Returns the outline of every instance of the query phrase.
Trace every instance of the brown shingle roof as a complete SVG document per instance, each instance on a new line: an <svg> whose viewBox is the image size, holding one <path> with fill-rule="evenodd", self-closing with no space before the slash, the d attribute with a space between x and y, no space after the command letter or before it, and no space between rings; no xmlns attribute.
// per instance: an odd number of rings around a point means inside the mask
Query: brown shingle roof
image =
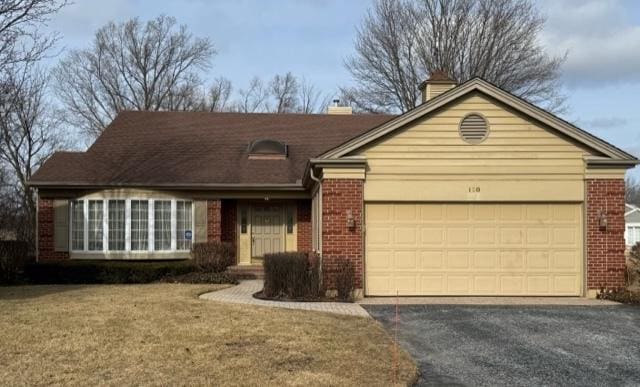
<svg viewBox="0 0 640 387"><path fill-rule="evenodd" d="M391 119L389 115L346 115L262 114L187 112L121 112L86 152L57 152L32 176L31 183L36 186L51 183L58 185L138 185L163 186L233 184L291 184L301 180L307 160L323 153L358 135ZM247 146L257 139L274 139L288 144L288 157L283 160L252 160L247 157Z"/></svg>

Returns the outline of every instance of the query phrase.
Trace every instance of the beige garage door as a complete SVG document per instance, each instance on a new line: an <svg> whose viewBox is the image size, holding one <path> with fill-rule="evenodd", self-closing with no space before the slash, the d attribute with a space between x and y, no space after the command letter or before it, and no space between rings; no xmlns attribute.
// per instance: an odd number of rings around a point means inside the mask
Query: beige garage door
<svg viewBox="0 0 640 387"><path fill-rule="evenodd" d="M367 295L431 295L580 295L582 284L582 225L580 204L366 204L366 233L365 290Z"/></svg>

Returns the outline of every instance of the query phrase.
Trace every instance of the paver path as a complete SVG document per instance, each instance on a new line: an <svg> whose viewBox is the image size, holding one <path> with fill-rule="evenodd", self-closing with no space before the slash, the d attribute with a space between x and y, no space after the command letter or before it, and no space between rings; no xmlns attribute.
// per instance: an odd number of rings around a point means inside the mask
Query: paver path
<svg viewBox="0 0 640 387"><path fill-rule="evenodd" d="M200 295L200 299L229 303L253 305L305 310L347 315L363 317L370 317L366 310L359 305L355 303L323 302L287 302L260 300L253 297L253 294L261 290L263 286L263 280L243 280L239 285Z"/></svg>

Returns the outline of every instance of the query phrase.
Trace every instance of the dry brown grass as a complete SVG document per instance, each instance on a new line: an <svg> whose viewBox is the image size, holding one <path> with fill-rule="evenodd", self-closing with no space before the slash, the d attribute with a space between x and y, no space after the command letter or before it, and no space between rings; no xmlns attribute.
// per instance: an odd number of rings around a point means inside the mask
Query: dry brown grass
<svg viewBox="0 0 640 387"><path fill-rule="evenodd" d="M291 310L224 304L200 300L195 296L215 287L210 285L154 284L150 285L52 286L0 287L0 383L4 385L141 385L389 385L392 374L391 340L379 324L370 319ZM403 351L400 357L400 381L407 384L416 373L415 364Z"/></svg>

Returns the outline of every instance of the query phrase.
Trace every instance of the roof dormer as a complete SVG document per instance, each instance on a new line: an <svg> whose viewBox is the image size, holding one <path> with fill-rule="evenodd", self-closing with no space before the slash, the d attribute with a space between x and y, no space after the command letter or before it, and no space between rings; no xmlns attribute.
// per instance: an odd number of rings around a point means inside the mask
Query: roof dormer
<svg viewBox="0 0 640 387"><path fill-rule="evenodd" d="M251 142L248 147L248 155L249 159L286 159L288 154L288 146L284 143L276 140L268 139L262 139Z"/></svg>

